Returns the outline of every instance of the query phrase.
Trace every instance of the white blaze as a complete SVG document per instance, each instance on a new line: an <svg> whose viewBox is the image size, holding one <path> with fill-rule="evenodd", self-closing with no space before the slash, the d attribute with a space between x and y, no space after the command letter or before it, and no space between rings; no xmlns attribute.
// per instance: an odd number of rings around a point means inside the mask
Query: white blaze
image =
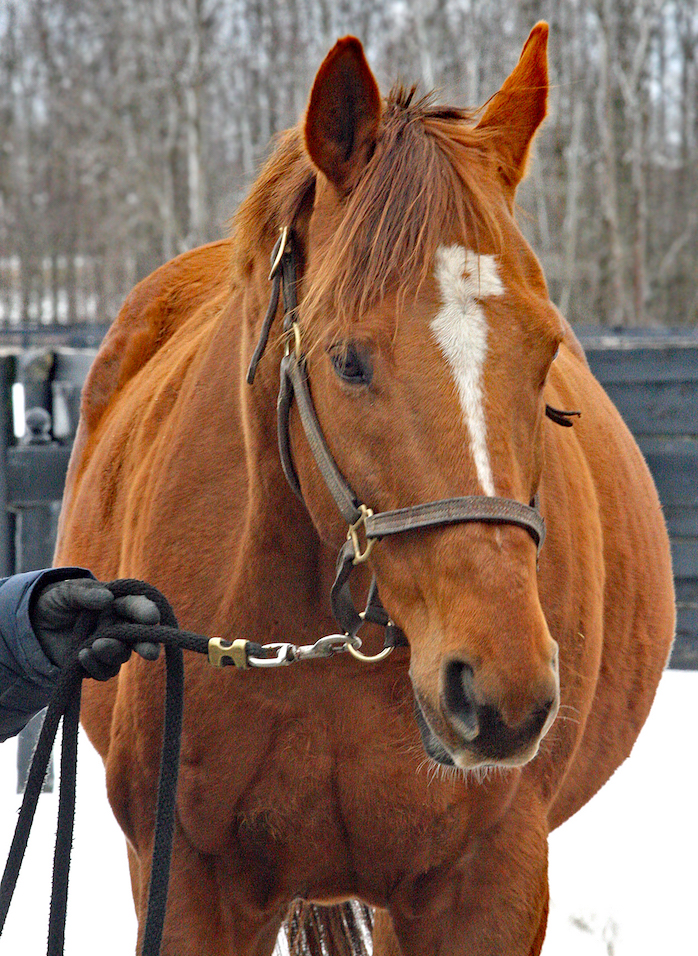
<svg viewBox="0 0 698 956"><path fill-rule="evenodd" d="M442 306L430 325L452 371L469 436L471 450L478 478L485 494L495 496L494 484L488 450L482 379L487 350L488 329L486 316L481 304L482 298L503 294L504 289L498 274L495 256L478 254L459 245L439 247L436 256L435 275L442 298Z"/></svg>

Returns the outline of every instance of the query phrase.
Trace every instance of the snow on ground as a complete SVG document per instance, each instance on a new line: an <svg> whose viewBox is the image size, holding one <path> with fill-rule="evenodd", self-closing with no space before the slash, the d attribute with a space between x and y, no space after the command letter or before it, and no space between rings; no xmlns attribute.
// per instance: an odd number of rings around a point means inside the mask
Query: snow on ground
<svg viewBox="0 0 698 956"><path fill-rule="evenodd" d="M698 896L698 682L698 672L667 671L662 679L652 712L629 759L592 801L550 837L550 868L551 908L548 932L542 956L658 956L698 956L698 926L695 913Z"/></svg>
<svg viewBox="0 0 698 956"><path fill-rule="evenodd" d="M698 728L698 673L666 672L653 711L631 757L593 801L550 837L551 914L543 956L698 956L695 908L698 897L698 752L695 739ZM106 802L101 761L83 736L79 760L78 799L65 956L128 956L134 952L136 927L131 900L124 843ZM0 944L0 956L42 956L46 948L51 863L57 801L57 793L42 795L19 885ZM15 794L15 744L10 740L0 747L0 861L4 861L11 838L20 797Z"/></svg>

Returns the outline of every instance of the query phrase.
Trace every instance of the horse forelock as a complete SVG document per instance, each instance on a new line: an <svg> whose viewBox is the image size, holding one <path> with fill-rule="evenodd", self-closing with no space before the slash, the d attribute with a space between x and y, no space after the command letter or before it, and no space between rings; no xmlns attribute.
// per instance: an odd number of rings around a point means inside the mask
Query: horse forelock
<svg viewBox="0 0 698 956"><path fill-rule="evenodd" d="M341 221L323 254L322 265L305 291L304 314L307 318L322 310L343 326L357 320L388 293L403 295L418 291L432 268L437 250L446 239L459 241L476 252L485 247L491 252L500 246L500 230L497 219L499 193L489 159L490 131L477 129L472 111L434 104L433 94L416 99L415 90L396 85L385 102L375 151L350 195L343 202ZM290 224L314 193L316 172L306 152L300 125L281 135L275 149L234 219L238 267L249 268L254 258L267 249L281 226Z"/></svg>
<svg viewBox="0 0 698 956"><path fill-rule="evenodd" d="M299 126L290 129L279 135L274 149L264 165L260 174L234 216L232 222L233 246L231 264L234 271L233 278L244 281L245 274L251 269L257 257L264 256L277 237L280 228L293 225L304 202L312 195L315 185L316 173L304 147L302 130Z"/></svg>

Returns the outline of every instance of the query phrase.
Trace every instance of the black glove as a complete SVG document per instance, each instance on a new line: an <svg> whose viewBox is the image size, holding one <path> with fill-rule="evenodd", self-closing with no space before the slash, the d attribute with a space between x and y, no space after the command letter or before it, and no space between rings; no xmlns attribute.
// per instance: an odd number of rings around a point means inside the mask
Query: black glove
<svg viewBox="0 0 698 956"><path fill-rule="evenodd" d="M105 615L110 620L124 620L143 625L154 625L160 622L160 613L154 602L142 595L128 595L116 599L104 584L89 578L77 578L49 584L34 596L30 610L30 621L41 647L53 663L62 668L68 659L71 633L79 615L84 611L92 611L101 615L94 628L103 623ZM82 648L79 653L79 661L90 676L98 680L106 680L117 675L120 667L130 656L132 650L147 660L154 660L159 656L160 647L159 643L138 641L132 644L112 638L99 638L89 647Z"/></svg>

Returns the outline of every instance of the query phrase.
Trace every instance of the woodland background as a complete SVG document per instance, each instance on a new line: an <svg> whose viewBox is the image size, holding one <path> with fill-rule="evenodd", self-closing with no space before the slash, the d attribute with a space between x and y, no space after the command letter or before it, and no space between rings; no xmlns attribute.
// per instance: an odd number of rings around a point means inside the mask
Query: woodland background
<svg viewBox="0 0 698 956"><path fill-rule="evenodd" d="M514 65L531 26L540 18L550 22L551 105L526 185L519 191L519 219L543 262L553 298L574 324L614 327L697 326L698 309L698 0L370 0L0 0L0 329L28 323L101 323L112 320L125 294L138 279L178 252L219 236L269 148L271 136L301 117L315 72L334 40L349 32L360 36L384 92L397 79L441 90L440 100L466 106L481 105L501 84Z"/></svg>

